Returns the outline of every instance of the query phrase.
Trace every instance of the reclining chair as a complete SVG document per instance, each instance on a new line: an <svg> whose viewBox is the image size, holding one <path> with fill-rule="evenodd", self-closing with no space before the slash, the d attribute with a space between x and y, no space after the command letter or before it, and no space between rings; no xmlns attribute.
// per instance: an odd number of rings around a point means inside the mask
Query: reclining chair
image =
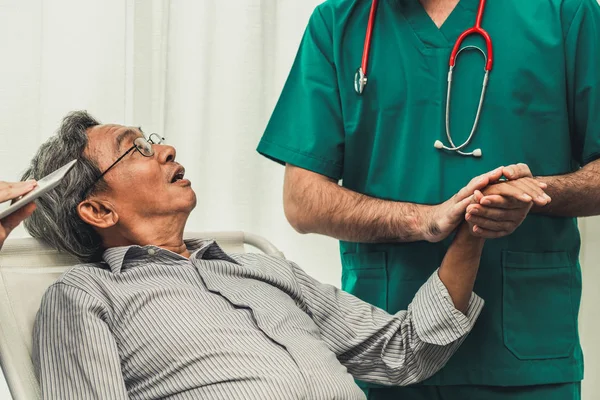
<svg viewBox="0 0 600 400"><path fill-rule="evenodd" d="M0 252L0 363L13 400L36 400L41 398L41 393L32 362L32 334L35 317L40 305L42 296L48 287L66 270L79 263L74 257L57 252L42 242L32 238L7 240ZM247 247L252 247L266 254L285 257L276 247L264 238L243 232L206 232L202 233L186 233L185 238L213 238L228 253L245 253Z"/></svg>

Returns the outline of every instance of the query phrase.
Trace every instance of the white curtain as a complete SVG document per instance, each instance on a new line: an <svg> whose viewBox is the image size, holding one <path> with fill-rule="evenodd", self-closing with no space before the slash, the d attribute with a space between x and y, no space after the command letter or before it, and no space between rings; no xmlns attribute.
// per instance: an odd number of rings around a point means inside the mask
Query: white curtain
<svg viewBox="0 0 600 400"><path fill-rule="evenodd" d="M600 393L600 342L598 338L600 331L599 309L600 305L600 270L599 266L600 254L600 217L581 219L580 224L582 235L582 248L581 261L583 273L583 293L579 319L580 335L584 352L585 368L585 377L582 387L583 400L596 400Z"/></svg>
<svg viewBox="0 0 600 400"><path fill-rule="evenodd" d="M0 0L0 174L0 180L16 180L41 142L53 133L63 116L70 110L86 109L102 121L143 126L145 132L160 132L177 148L179 161L184 165L198 195L198 206L189 219L188 230L245 230L265 236L317 279L339 285L340 265L337 242L317 235L301 236L288 226L282 211L282 188L283 168L258 156L255 149L289 71L307 21L318 0ZM586 380L584 384L584 398L592 400L600 390L600 353L600 346L595 337L600 329L596 308L600 301L600 270L595 266L600 250L595 244L600 236L600 219L588 219L583 222L584 242L584 295L581 314L581 333L586 354ZM14 232L14 237L26 235L23 229ZM0 399L9 398L0 387Z"/></svg>
<svg viewBox="0 0 600 400"><path fill-rule="evenodd" d="M161 20L161 31L166 34L166 58L158 68L164 76L152 82L158 86L165 82L163 108L158 110L134 108L139 112L137 120L145 126L144 115L149 119L163 113L161 128L177 148L181 159L187 166L199 200L189 224L190 229L210 230L217 229L244 229L264 235L280 247L290 259L296 260L319 279L339 283L340 264L336 241L322 237L301 237L286 223L282 208L282 168L258 155L255 150L290 68L308 18L319 0L176 1L172 0L170 6L160 3L169 15Z"/></svg>

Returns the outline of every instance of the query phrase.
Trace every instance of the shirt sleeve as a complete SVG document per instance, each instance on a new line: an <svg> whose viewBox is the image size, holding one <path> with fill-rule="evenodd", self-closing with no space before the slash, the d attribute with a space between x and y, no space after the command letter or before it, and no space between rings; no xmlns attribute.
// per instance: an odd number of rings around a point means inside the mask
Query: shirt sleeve
<svg viewBox="0 0 600 400"><path fill-rule="evenodd" d="M332 286L317 282L294 264L294 272L301 287L303 296L314 322L318 327L324 340L340 361L356 379L386 385L406 385L422 381L440 370L454 353L471 330L483 307L483 300L476 295L472 294L466 315L456 309L446 288L439 278L437 270L420 289L407 309L392 315Z"/></svg>
<svg viewBox="0 0 600 400"><path fill-rule="evenodd" d="M337 81L337 73L333 58L333 39L330 27L328 27L318 7L311 17L287 81L257 149L259 153L282 164L288 163L338 180L342 178L344 143L344 130L340 98Z"/></svg>
<svg viewBox="0 0 600 400"><path fill-rule="evenodd" d="M33 348L33 361L44 399L105 399L122 400L129 399L120 367L120 359L116 342L106 322L108 315L104 304L89 294L77 288L58 283L50 287L43 297L40 310L37 315L34 329Z"/></svg>
<svg viewBox="0 0 600 400"><path fill-rule="evenodd" d="M565 51L567 74L568 106L573 143L574 157L582 166L590 162L600 158L600 18L600 6L596 0L579 0L568 5L576 6L574 14L566 13L565 30Z"/></svg>

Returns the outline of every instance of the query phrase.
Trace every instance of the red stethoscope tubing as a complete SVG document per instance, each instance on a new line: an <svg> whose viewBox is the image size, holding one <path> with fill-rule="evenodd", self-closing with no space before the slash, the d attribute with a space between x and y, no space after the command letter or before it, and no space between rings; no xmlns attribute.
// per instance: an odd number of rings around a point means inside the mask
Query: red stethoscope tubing
<svg viewBox="0 0 600 400"><path fill-rule="evenodd" d="M372 34L375 20L376 12L378 5L378 0L372 0L372 4L370 10L368 24L364 44L362 61L361 66L362 70L365 75L367 74L367 69L368 65L370 48L371 46Z"/></svg>
<svg viewBox="0 0 600 400"><path fill-rule="evenodd" d="M454 67L456 63L456 57L462 43L467 37L473 34L478 34L482 36L486 42L487 52L487 60L485 68L486 71L491 71L493 63L493 54L491 37L481 26L483 15L485 8L486 0L480 0L475 24L473 27L467 30L460 35L455 44L451 54L449 63L450 67ZM373 26L369 27L372 31ZM367 35L370 36L371 32Z"/></svg>
<svg viewBox="0 0 600 400"><path fill-rule="evenodd" d="M479 0L479 4L477 14L475 25L471 28L468 29L460 35L455 44L452 51L449 62L450 67L454 67L456 63L456 58L463 41L469 36L473 34L478 34L482 36L486 42L487 52L487 59L485 67L485 71L491 71L493 63L493 58L492 41L490 35L481 26L483 15L485 8L486 0ZM377 8L378 8L378 0L372 0L368 23L366 32L361 66L361 70L364 81L364 85L366 85L366 79L368 68L369 56Z"/></svg>

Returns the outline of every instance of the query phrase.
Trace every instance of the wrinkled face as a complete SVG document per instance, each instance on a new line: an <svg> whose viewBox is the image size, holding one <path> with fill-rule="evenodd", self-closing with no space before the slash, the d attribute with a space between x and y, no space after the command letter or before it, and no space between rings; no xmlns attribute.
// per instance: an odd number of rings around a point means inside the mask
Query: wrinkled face
<svg viewBox="0 0 600 400"><path fill-rule="evenodd" d="M182 166L175 161L176 151L172 146L152 144L153 155L146 157L135 149L130 152L104 175L103 179L108 186L108 190L96 195L112 205L119 216L119 220L127 224L134 224L137 218L151 218L156 216L185 215L186 219L196 204L196 197L189 180L183 178L185 172ZM139 129L116 125L99 125L88 129L88 146L85 151L86 155L96 161L101 171L106 171L117 159L134 146L134 141L145 136Z"/></svg>

